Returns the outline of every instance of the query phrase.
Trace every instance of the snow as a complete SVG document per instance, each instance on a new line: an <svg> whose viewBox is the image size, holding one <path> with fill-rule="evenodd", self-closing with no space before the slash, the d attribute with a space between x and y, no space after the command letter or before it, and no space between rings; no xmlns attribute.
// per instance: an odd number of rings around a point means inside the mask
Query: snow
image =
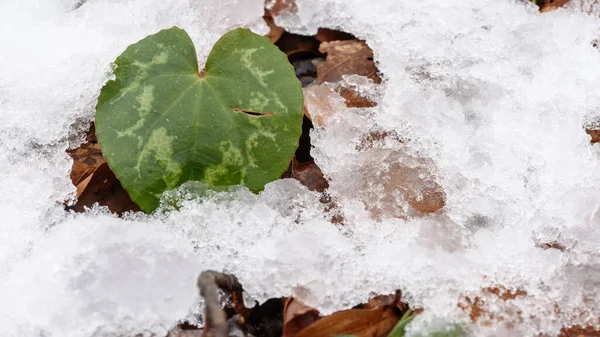
<svg viewBox="0 0 600 337"><path fill-rule="evenodd" d="M435 1L297 0L298 12L276 17L276 22L292 32L314 34L318 27L342 29L368 41L385 81L379 88L360 78L346 78L346 84L371 94L378 104L375 108L352 109L342 108L313 131L313 156L330 181L330 191L344 222L333 225L319 195L290 180L273 181L259 196L239 187L197 199L180 192L181 209L119 219L96 207L85 214L65 213L63 201L75 195L69 177L71 161L64 150L80 144L100 89L110 75L110 64L128 45L160 29L176 25L187 30L196 45L201 65L215 40L231 28L244 25L264 34L262 0L228 1L3 0L0 6L0 213L0 303L0 326L4 336L46 336L163 335L180 320L195 318L199 311L195 277L204 269L224 270L238 275L249 296L258 300L293 294L327 313L365 301L370 292L388 293L400 287L412 305L426 308L412 327L413 333L449 322L463 322L479 336L557 334L562 325L597 323L600 312L600 252L600 186L598 145L590 145L583 126L600 119L600 53L591 44L600 34L599 14L587 15L591 3L575 0L566 8L541 15L532 4L518 1L469 0ZM443 189L446 204L441 211L424 215L413 212L402 188L382 190L377 177L389 177L398 163L418 171L416 189L437 185ZM520 320L510 317L487 326L471 326L457 303L466 297L488 296L487 309L494 314L521 311ZM504 303L481 291L487 287L524 290L529 294ZM372 130L394 131L401 141L388 139L359 151L358 147ZM554 240L566 248L564 252L538 247Z"/></svg>

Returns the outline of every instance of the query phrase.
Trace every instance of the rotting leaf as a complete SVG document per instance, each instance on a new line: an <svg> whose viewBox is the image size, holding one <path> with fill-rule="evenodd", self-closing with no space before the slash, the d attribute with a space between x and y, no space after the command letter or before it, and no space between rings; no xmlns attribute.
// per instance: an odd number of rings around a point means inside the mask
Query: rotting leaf
<svg viewBox="0 0 600 337"><path fill-rule="evenodd" d="M326 61L318 65L318 83L331 82L337 82L342 80L343 75L356 75L365 76L371 79L376 83L380 83L381 79L378 75L378 70L373 59L373 52L365 42L361 40L348 40L344 41L339 41L325 42L320 45L319 50L322 53L327 54Z"/></svg>
<svg viewBox="0 0 600 337"><path fill-rule="evenodd" d="M284 299L283 330L282 337L294 337L302 330L317 321L320 317L318 310L305 304L299 300L293 297L288 297Z"/></svg>
<svg viewBox="0 0 600 337"><path fill-rule="evenodd" d="M244 185L254 192L262 191L265 184L278 178L286 170L298 144L302 121L302 93L300 83L286 57L267 38L257 35L246 29L236 29L224 35L214 46L207 59L205 70L199 73L195 48L188 34L176 26L149 36L130 46L116 60L115 79L105 85L98 100L96 120L97 136L107 162L133 200L146 212L152 212L158 205L162 193L191 180L200 181L214 186Z"/></svg>

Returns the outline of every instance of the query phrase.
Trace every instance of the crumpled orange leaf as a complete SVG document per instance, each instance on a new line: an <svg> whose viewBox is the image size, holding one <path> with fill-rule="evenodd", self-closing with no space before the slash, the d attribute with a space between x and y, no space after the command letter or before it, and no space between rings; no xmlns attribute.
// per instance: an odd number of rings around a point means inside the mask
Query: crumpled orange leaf
<svg viewBox="0 0 600 337"><path fill-rule="evenodd" d="M305 304L299 300L293 297L288 297L284 299L283 330L282 337L294 337L302 330L317 321L320 317L318 310Z"/></svg>
<svg viewBox="0 0 600 337"><path fill-rule="evenodd" d="M323 42L318 49L322 53L327 54L326 61L321 63L317 66L318 78L318 83L331 82L337 82L341 80L343 75L357 75L369 77L376 83L381 83L381 78L377 75L378 70L373 59L373 51L368 46L365 41L359 40L347 40L341 41Z"/></svg>
<svg viewBox="0 0 600 337"><path fill-rule="evenodd" d="M398 310L391 306L384 306L372 309L351 309L337 312L323 318L304 329L294 337L333 337L339 335L353 335L357 337L385 337L401 317Z"/></svg>

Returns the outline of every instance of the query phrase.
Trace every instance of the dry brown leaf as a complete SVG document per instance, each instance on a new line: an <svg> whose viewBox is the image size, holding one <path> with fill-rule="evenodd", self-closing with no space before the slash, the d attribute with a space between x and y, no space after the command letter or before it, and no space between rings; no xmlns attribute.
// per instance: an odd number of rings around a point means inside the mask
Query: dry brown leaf
<svg viewBox="0 0 600 337"><path fill-rule="evenodd" d="M350 108L367 108L376 106L377 104L366 97L359 95L354 89L342 86L340 86L338 92L345 100L345 105Z"/></svg>
<svg viewBox="0 0 600 337"><path fill-rule="evenodd" d="M373 59L373 52L368 46L365 41L359 40L348 40L344 41L339 41L325 42L320 45L319 50L322 53L327 54L326 61L318 64L318 83L331 82L337 82L341 80L343 75L357 75L369 77L376 83L381 83L381 78L377 75L378 70Z"/></svg>
<svg viewBox="0 0 600 337"><path fill-rule="evenodd" d="M315 85L303 88L304 98L304 113L312 122L316 127L325 127L327 120L334 116L338 112L346 108L342 97L330 88L324 85Z"/></svg>
<svg viewBox="0 0 600 337"><path fill-rule="evenodd" d="M443 189L437 182L435 176L435 165L431 159L410 157L400 150L381 149L377 147L384 138L390 137L401 142L400 138L393 132L383 131L379 134L370 134L357 148L361 153L358 160L364 160L361 171L356 173L356 190L360 191L358 196L363 202L372 216L377 219L388 216L402 218L407 216L406 212L399 203L398 195L415 210L421 214L433 213L444 207L446 195ZM337 114L347 109L341 96L325 85L315 85L303 89L304 93L305 114L316 127L327 127L327 123ZM383 194L378 187L383 187Z"/></svg>
<svg viewBox="0 0 600 337"><path fill-rule="evenodd" d="M67 208L76 212L84 212L86 207L90 207L97 202L102 206L107 206L113 212L120 214L129 211L140 211L139 207L134 203L118 181L106 162L103 162L89 177L89 181L85 182L84 186L77 186L79 192L81 188L81 192L76 204Z"/></svg>
<svg viewBox="0 0 600 337"><path fill-rule="evenodd" d="M597 130L587 129L585 130L588 135L590 135L591 139L591 144L596 143L600 141L600 130Z"/></svg>
<svg viewBox="0 0 600 337"><path fill-rule="evenodd" d="M600 331L596 330L592 327L588 326L584 328L579 325L577 325L567 329L563 328L559 337L600 337Z"/></svg>
<svg viewBox="0 0 600 337"><path fill-rule="evenodd" d="M570 1L568 0L545 0L545 2L540 9L541 13L552 11L558 9Z"/></svg>
<svg viewBox="0 0 600 337"><path fill-rule="evenodd" d="M357 337L383 337L387 335L395 325L400 318L400 314L398 310L390 306L384 306L373 309L351 309L337 312L323 318L298 333L295 337L331 337L344 334L353 335Z"/></svg>
<svg viewBox="0 0 600 337"><path fill-rule="evenodd" d="M319 28L317 34L313 37L321 42L339 41L346 40L352 40L357 39L353 35L342 31L325 28Z"/></svg>
<svg viewBox="0 0 600 337"><path fill-rule="evenodd" d="M315 322L320 318L319 311L312 307L308 306L299 300L293 297L288 297L284 299L283 333L281 337L295 337L299 332Z"/></svg>
<svg viewBox="0 0 600 337"><path fill-rule="evenodd" d="M322 172L320 168L312 161L299 163L294 156L288 169L281 178L292 178L298 180L302 185L306 186L309 190L313 191L322 192L329 187L329 185Z"/></svg>

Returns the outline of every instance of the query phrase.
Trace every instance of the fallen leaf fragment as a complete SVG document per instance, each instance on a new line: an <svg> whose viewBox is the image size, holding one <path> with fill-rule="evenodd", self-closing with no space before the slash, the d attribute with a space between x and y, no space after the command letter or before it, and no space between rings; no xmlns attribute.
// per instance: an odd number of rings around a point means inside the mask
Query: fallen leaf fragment
<svg viewBox="0 0 600 337"><path fill-rule="evenodd" d="M327 54L326 61L318 64L318 83L331 82L337 82L342 80L343 75L357 75L369 77L376 83L380 83L381 79L378 75L378 70L373 59L373 52L368 46L365 41L359 40L348 40L344 41L339 41L325 42L320 45L319 50L322 53Z"/></svg>
<svg viewBox="0 0 600 337"><path fill-rule="evenodd" d="M526 292L520 289L513 290L502 287L488 287L482 289L481 293L470 296L464 296L459 302L457 306L468 314L471 320L484 326L489 326L497 322L503 321L509 324L519 324L521 320L521 310L510 302L518 298L529 296ZM493 306L497 310L492 311Z"/></svg>
<svg viewBox="0 0 600 337"><path fill-rule="evenodd" d="M600 337L600 331L597 330L590 326L588 326L584 328L579 325L577 325L567 329L563 328L559 337Z"/></svg>
<svg viewBox="0 0 600 337"><path fill-rule="evenodd" d="M570 1L568 0L544 0L544 3L540 9L541 13L552 11L558 9Z"/></svg>
<svg viewBox="0 0 600 337"><path fill-rule="evenodd" d="M322 192L329 187L329 185L323 174L321 170L314 161L299 163L294 156L288 169L281 178L292 178L298 180L302 185L306 186L309 190L313 191Z"/></svg>
<svg viewBox="0 0 600 337"><path fill-rule="evenodd" d="M284 299L283 333L281 337L295 337L299 332L315 322L320 318L319 311L316 309L305 304L299 300L293 297L288 297Z"/></svg>
<svg viewBox="0 0 600 337"><path fill-rule="evenodd" d="M594 129L585 129L586 133L591 136L591 141L589 141L593 144L596 143L600 141L600 130Z"/></svg>

